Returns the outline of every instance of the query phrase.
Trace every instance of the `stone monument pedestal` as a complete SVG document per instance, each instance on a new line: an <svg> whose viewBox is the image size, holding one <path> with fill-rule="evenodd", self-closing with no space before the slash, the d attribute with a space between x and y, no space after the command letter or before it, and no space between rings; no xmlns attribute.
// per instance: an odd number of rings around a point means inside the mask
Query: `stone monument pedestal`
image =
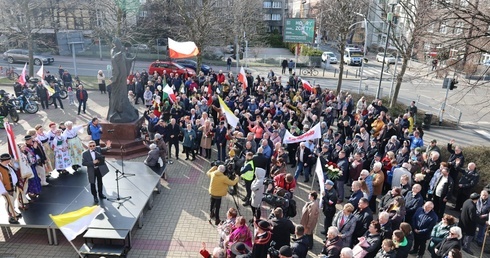
<svg viewBox="0 0 490 258"><path fill-rule="evenodd" d="M112 143L111 150L105 153L106 156L116 158L121 157L121 151L123 155L125 160L146 155L148 153L148 149L143 144L141 137L140 129L144 122L144 116L135 121L128 123L111 123L103 119L99 120L99 123L102 127L102 133L101 140L104 141L110 140Z"/></svg>

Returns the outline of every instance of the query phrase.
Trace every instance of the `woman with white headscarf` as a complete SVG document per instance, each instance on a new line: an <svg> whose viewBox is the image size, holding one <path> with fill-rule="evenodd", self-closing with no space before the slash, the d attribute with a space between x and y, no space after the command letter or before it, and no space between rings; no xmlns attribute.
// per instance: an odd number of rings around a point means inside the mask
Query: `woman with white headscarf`
<svg viewBox="0 0 490 258"><path fill-rule="evenodd" d="M63 124L65 124L66 128L62 135L67 141L68 147L68 151L71 158L72 167L75 171L82 166L82 154L84 150L81 139L77 136L81 129L87 126L87 124L79 125L73 125L73 122L67 121Z"/></svg>

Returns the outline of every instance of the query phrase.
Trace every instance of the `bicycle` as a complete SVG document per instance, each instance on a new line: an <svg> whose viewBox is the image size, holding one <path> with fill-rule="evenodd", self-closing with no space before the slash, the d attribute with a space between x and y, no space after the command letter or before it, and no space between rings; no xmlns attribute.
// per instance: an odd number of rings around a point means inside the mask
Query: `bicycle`
<svg viewBox="0 0 490 258"><path fill-rule="evenodd" d="M8 67L5 72L6 77L10 80L17 80L19 78L19 74L15 72L15 68L11 67Z"/></svg>
<svg viewBox="0 0 490 258"><path fill-rule="evenodd" d="M309 67L306 69L302 70L302 75L307 76L305 75L317 76L318 74L318 70L317 70L312 66L313 67Z"/></svg>

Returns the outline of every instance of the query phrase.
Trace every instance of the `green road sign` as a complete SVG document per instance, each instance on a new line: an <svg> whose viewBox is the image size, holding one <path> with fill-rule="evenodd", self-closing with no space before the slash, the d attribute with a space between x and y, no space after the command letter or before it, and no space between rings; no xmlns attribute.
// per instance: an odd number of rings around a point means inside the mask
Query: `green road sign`
<svg viewBox="0 0 490 258"><path fill-rule="evenodd" d="M295 43L314 43L315 27L315 19L286 19L284 29L284 42Z"/></svg>

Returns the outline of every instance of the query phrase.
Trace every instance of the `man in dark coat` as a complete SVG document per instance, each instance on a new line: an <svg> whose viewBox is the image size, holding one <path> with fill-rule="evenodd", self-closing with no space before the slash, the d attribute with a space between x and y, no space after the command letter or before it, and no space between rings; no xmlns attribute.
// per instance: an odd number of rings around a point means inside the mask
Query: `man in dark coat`
<svg viewBox="0 0 490 258"><path fill-rule="evenodd" d="M460 210L462 205L465 200L467 200L469 195L468 194L472 192L473 187L479 182L480 176L479 172L476 169L476 164L472 162L468 164L467 170L461 170L461 176L458 183L457 199L456 202L455 209L459 211Z"/></svg>
<svg viewBox="0 0 490 258"><path fill-rule="evenodd" d="M169 143L168 146L168 150L169 160L171 157L171 149L172 145L174 146L176 151L175 154L177 161L179 158L179 138L178 136L180 132L180 126L175 122L177 121L173 118L172 118L170 123L167 127L167 137Z"/></svg>
<svg viewBox="0 0 490 258"><path fill-rule="evenodd" d="M358 209L354 214L354 218L355 216L357 222L355 230L352 236L352 246L353 246L359 242L358 238L364 235L364 234L368 229L370 224L373 219L373 213L371 209L369 207L369 201L368 199L363 197L359 201L358 205Z"/></svg>
<svg viewBox="0 0 490 258"><path fill-rule="evenodd" d="M304 228L301 224L296 226L295 235L296 236L293 240L292 245L291 243L291 248L294 254L298 256L298 258L305 258L307 257L309 242L308 237L304 235Z"/></svg>
<svg viewBox="0 0 490 258"><path fill-rule="evenodd" d="M306 146L305 142L301 142L299 147L296 152L296 156L297 168L294 175L295 179L296 180L297 180L300 174L304 174L305 178L304 183L309 182L310 173L312 164L311 160L312 154L310 149L306 147Z"/></svg>
<svg viewBox="0 0 490 258"><path fill-rule="evenodd" d="M412 219L412 226L414 234L414 243L412 251L410 251L410 254L417 254L417 258L422 258L426 250L426 243L430 236L431 232L433 228L438 222L438 218L435 212L433 211L434 205L431 201L425 203L423 207L419 208L415 213Z"/></svg>
<svg viewBox="0 0 490 258"><path fill-rule="evenodd" d="M80 115L80 112L83 105L83 112L85 115L86 111L86 103L88 99L88 95L87 91L83 88L83 85L79 85L77 90L76 92L76 96L78 103L79 101L78 110L78 115Z"/></svg>
<svg viewBox="0 0 490 258"><path fill-rule="evenodd" d="M49 109L48 99L48 95L47 88L43 85L41 81L39 81L36 87L36 91L37 95L39 98L43 109Z"/></svg>
<svg viewBox="0 0 490 258"><path fill-rule="evenodd" d="M340 176L336 181L336 188L338 192L339 197L339 201L343 201L344 197L344 187L345 183L348 179L349 175L349 163L346 157L346 153L343 150L339 152L339 159L337 163L337 165L342 174Z"/></svg>
<svg viewBox="0 0 490 258"><path fill-rule="evenodd" d="M439 171L441 171L441 175L436 182L434 188L432 195L434 204L434 209L438 217L438 218L442 219L443 215L444 215L447 201L451 199L453 187L454 183L452 178L449 176L449 172L447 168L443 168Z"/></svg>
<svg viewBox="0 0 490 258"><path fill-rule="evenodd" d="M325 235L326 234L328 229L332 224L333 219L336 213L336 209L335 205L337 204L338 196L336 191L333 186L334 186L334 182L328 179L325 183L325 192L323 193L322 202L322 209L324 216L325 214L324 225L324 231L320 232Z"/></svg>
<svg viewBox="0 0 490 258"><path fill-rule="evenodd" d="M411 222L413 217L413 216L418 209L423 206L424 202L424 200L420 193L420 192L422 188L420 184L416 184L412 186L412 191L407 192L407 193L404 198L405 198L405 208L406 210L405 221Z"/></svg>
<svg viewBox="0 0 490 258"><path fill-rule="evenodd" d="M257 154L252 157L254 158L252 158L255 168L261 168L265 170L267 169L268 160L267 159L264 155L263 152L263 148L258 148L257 150Z"/></svg>
<svg viewBox="0 0 490 258"><path fill-rule="evenodd" d="M219 126L214 130L215 134L215 138L216 146L218 151L218 155L217 159L223 161L225 161L226 157L226 144L227 140L226 138L227 130L225 126L224 121L221 121Z"/></svg>
<svg viewBox="0 0 490 258"><path fill-rule="evenodd" d="M293 223L288 219L283 217L283 209L279 207L274 210L274 215L276 217L272 219L271 222L273 228L272 231L272 239L275 243L274 248L278 250L283 246L287 245L288 247L290 244L290 238L291 234L295 234L295 227Z"/></svg>
<svg viewBox="0 0 490 258"><path fill-rule="evenodd" d="M101 154L111 148L111 140L106 141L106 148L100 148L100 146L96 146L96 142L91 140L88 144L89 149L82 153L82 165L87 167L87 172L89 181L91 188L91 192L94 197L94 202L96 205L99 201L99 197L101 199L107 199L103 193L103 186L102 177L110 171L105 163L105 157ZM97 182L97 188L95 187Z"/></svg>
<svg viewBox="0 0 490 258"><path fill-rule="evenodd" d="M473 256L473 252L470 249L470 245L475 235L476 231L477 224L479 223L479 219L477 213L476 204L480 196L478 193L473 193L470 195L470 199L466 200L463 205L458 225L461 229L463 234L463 250L469 254Z"/></svg>

